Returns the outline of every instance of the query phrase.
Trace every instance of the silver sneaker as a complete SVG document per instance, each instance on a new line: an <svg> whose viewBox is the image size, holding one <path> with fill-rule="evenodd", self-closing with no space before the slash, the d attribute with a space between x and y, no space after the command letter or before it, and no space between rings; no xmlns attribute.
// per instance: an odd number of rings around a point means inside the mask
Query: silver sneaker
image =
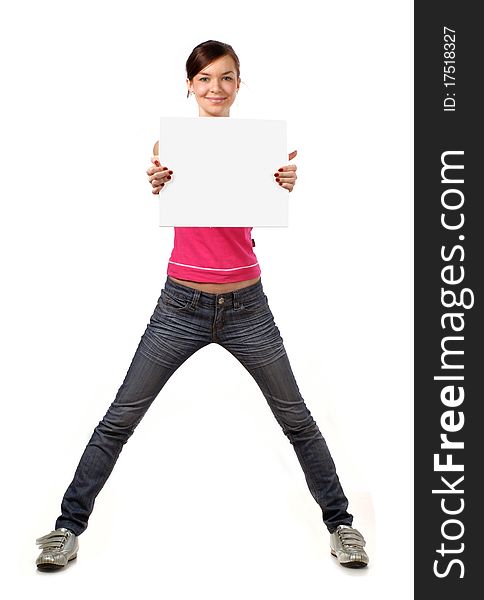
<svg viewBox="0 0 484 600"><path fill-rule="evenodd" d="M367 566L369 559L367 554L364 549L365 544L365 540L359 531L347 525L339 525L335 531L330 536L330 546L332 555L336 557L342 566L353 568L359 568Z"/></svg>
<svg viewBox="0 0 484 600"><path fill-rule="evenodd" d="M70 561L76 558L79 545L77 536L71 531L65 528L61 528L52 531L48 534L37 539L35 543L43 549L41 553L36 560L36 565L39 570L56 570L62 568Z"/></svg>

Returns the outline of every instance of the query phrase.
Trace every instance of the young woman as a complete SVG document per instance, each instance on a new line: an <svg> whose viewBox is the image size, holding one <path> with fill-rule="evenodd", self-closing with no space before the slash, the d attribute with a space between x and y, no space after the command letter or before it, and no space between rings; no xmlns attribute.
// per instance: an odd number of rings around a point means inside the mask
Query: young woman
<svg viewBox="0 0 484 600"><path fill-rule="evenodd" d="M78 538L85 530L97 496L111 473L123 447L170 376L196 351L211 343L217 343L234 355L255 379L280 426L292 445L303 470L310 492L321 508L323 520L330 534L330 550L343 566L363 567L368 564L364 537L352 526L353 516L347 512L348 502L339 481L333 461L323 436L300 394L279 330L276 325L261 282L261 270L253 249L250 228L175 227L174 247L168 263L167 278L150 319L116 397L95 429L62 500L61 511L52 532L36 540L42 551L35 562L40 570L60 569L77 556ZM186 62L188 95L192 94L198 104L200 117L228 117L240 85L240 67L238 58L230 44L209 40L195 47ZM158 194L171 180L172 170L160 164L156 142L151 167L147 170L153 193ZM296 182L296 165L285 165L274 174L275 182L291 192ZM297 155L296 151L289 155L289 161Z"/></svg>

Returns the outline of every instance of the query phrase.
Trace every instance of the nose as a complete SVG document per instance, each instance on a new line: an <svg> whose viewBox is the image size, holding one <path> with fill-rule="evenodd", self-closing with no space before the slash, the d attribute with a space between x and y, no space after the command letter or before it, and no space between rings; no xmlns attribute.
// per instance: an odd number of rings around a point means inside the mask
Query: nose
<svg viewBox="0 0 484 600"><path fill-rule="evenodd" d="M220 91L221 87L222 86L218 83L220 82L214 80L212 83L211 90L212 94L215 91Z"/></svg>

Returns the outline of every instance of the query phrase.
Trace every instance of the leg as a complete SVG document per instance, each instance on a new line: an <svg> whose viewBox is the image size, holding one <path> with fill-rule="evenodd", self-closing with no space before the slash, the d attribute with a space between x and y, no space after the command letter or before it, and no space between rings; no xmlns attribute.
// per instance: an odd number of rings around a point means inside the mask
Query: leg
<svg viewBox="0 0 484 600"><path fill-rule="evenodd" d="M225 318L224 333L219 342L237 358L253 377L259 386L280 426L292 445L302 468L311 494L322 509L323 520L331 534L339 524L352 525L353 516L347 512L348 502L338 478L333 460L327 445L298 388L279 330L276 325L265 294L260 286L253 289L246 299L240 294L240 306L230 309Z"/></svg>
<svg viewBox="0 0 484 600"><path fill-rule="evenodd" d="M277 421L292 445L302 468L311 494L322 509L323 520L331 534L339 524L352 525L352 516L347 511L348 501L343 492L330 452L317 424L306 405L299 391L287 354L265 366L248 369L263 393Z"/></svg>
<svg viewBox="0 0 484 600"><path fill-rule="evenodd" d="M55 529L64 527L79 535L87 528L89 517L93 509L95 500L112 471L123 447L158 394L170 377L188 357L209 342L200 335L195 337L190 324L198 321L200 317L193 308L174 304L180 300L167 298L162 292L145 332L142 337L123 382L114 400L103 418L94 430L81 458L72 481L64 495L61 505L62 514L57 518Z"/></svg>

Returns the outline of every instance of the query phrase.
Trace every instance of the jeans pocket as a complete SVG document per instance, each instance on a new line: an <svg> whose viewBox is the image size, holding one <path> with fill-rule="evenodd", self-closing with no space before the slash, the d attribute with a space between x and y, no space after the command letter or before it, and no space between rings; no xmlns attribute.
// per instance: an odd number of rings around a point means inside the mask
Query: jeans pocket
<svg viewBox="0 0 484 600"><path fill-rule="evenodd" d="M240 309L244 312L252 314L268 309L268 300L267 296L263 293L262 295L244 300L241 303Z"/></svg>
<svg viewBox="0 0 484 600"><path fill-rule="evenodd" d="M187 309L190 305L190 299L185 296L176 294L170 293L163 289L160 296L160 302L162 306L167 308L173 311L181 311Z"/></svg>

